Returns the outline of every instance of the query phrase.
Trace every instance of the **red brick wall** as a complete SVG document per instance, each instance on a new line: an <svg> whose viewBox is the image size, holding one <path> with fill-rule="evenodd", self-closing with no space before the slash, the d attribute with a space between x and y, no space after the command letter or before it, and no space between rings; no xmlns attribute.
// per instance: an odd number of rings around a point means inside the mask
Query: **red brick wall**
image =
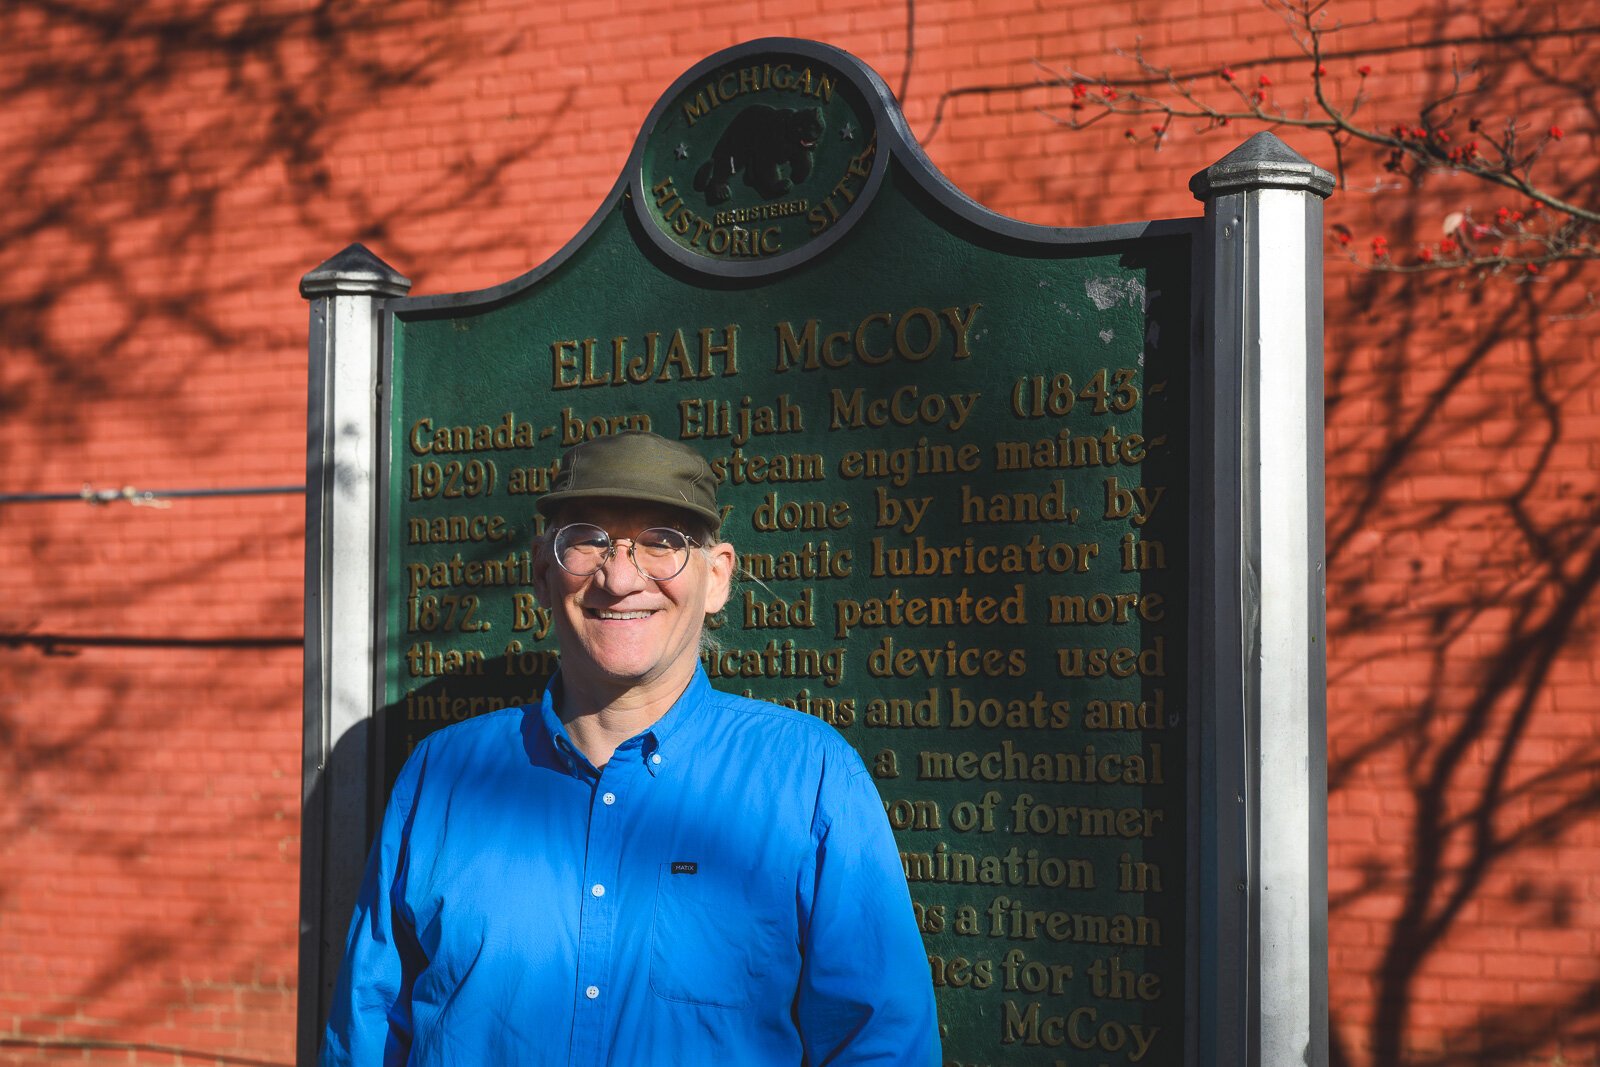
<svg viewBox="0 0 1600 1067"><path fill-rule="evenodd" d="M1309 70L1275 15L1251 1L919 0L906 79L908 2L822 0L814 14L764 0L662 5L640 1L403 0L392 4L151 0L138 6L14 0L0 10L0 492L287 485L303 480L306 312L297 277L351 240L361 239L430 293L502 282L544 259L580 228L614 180L646 111L677 73L708 52L758 35L812 36L855 51L904 94L909 121L953 181L984 205L1034 222L1074 225L1197 213L1184 183L1250 131L1175 129L1160 152L1126 143L1127 122L1071 134L1048 117L1070 99L1033 61L1130 81L1129 49L1186 72L1230 67L1295 111ZM1600 1063L1600 865L1595 584L1600 580L1600 335L1593 269L1555 268L1517 283L1363 272L1328 247L1331 955L1335 1063L1361 1066ZM302 505L298 495L181 500L166 509L74 503L0 505L0 1062L289 1063L293 1051L298 846ZM1450 17L1444 4L1351 2L1329 9L1345 26L1326 62L1336 95L1347 100L1369 63L1367 114L1380 124L1414 118L1416 101L1447 86L1452 62L1484 61L1486 119L1520 113L1534 133L1559 123L1551 182L1592 204L1598 5L1594 0ZM1462 181L1398 182L1357 146L1328 216L1365 242L1383 232L1404 261L1461 205L1509 206ZM1314 161L1334 164L1325 141L1280 131Z"/></svg>

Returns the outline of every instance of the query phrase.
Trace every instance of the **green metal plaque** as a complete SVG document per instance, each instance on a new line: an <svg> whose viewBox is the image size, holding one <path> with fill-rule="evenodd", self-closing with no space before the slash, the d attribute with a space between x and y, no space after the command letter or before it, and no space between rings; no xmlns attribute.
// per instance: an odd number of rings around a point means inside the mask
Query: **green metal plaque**
<svg viewBox="0 0 1600 1067"><path fill-rule="evenodd" d="M710 459L729 512L722 531L741 553L740 579L703 664L716 686L788 705L833 724L864 756L895 826L940 1005L947 1064L1186 1064L1194 980L1190 421L1196 219L1063 231L1019 224L971 204L930 169L880 80L852 57L813 42L766 39L714 56L684 75L650 116L624 176L590 225L547 265L492 291L389 302L377 777L387 788L412 745L432 730L505 704L536 700L557 659L547 613L532 597L530 539L560 451L588 437L639 427L691 443Z"/></svg>

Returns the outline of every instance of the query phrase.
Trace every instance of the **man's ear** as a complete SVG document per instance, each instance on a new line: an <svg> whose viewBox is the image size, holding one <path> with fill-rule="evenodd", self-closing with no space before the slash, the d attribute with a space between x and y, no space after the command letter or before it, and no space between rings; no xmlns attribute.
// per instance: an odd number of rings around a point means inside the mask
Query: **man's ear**
<svg viewBox="0 0 1600 1067"><path fill-rule="evenodd" d="M731 583L735 562L735 552L732 546L726 542L720 542L705 549L709 573L704 612L709 615L720 611L731 595Z"/></svg>

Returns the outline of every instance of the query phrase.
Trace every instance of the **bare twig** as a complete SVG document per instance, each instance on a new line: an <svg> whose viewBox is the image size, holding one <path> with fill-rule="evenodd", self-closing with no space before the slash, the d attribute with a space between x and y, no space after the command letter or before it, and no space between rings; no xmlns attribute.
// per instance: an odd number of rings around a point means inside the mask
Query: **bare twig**
<svg viewBox="0 0 1600 1067"><path fill-rule="evenodd" d="M1382 125L1357 118L1370 105L1368 64L1357 66L1358 85L1347 101L1336 101L1329 87L1327 37L1343 28L1329 19L1328 0L1264 0L1265 5L1285 18L1291 36L1311 64L1311 94L1297 114L1279 103L1269 73L1248 78L1225 66L1207 73L1181 73L1148 60L1137 42L1133 51L1115 53L1137 67L1138 75L1124 82L1037 62L1040 86L1065 88L1071 95L1066 104L1038 110L1061 127L1079 131L1112 119L1145 119L1149 129L1128 127L1125 138L1158 151L1180 123L1201 132L1238 123L1318 132L1329 138L1340 185L1350 189L1347 150L1353 144L1369 145L1383 153L1383 170L1415 183L1433 174L1456 175L1518 196L1517 208L1500 207L1492 221L1474 219L1469 211L1454 212L1442 240L1421 246L1413 259L1397 263L1384 238L1375 238L1366 256L1348 252L1352 260L1370 269L1403 273L1454 270L1529 280L1554 263L1600 259L1600 208L1560 193L1542 179L1538 168L1565 133L1555 124L1539 132L1514 116L1495 125L1472 114L1482 79L1475 67L1453 60L1448 85L1435 96L1420 103L1414 122ZM1353 236L1335 227L1335 239L1348 248Z"/></svg>

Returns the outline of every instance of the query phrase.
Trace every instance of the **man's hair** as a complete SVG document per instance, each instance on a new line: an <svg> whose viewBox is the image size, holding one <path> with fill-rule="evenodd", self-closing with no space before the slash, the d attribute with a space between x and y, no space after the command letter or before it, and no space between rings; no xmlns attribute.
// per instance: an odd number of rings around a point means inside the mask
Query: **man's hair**
<svg viewBox="0 0 1600 1067"><path fill-rule="evenodd" d="M671 526L686 534L702 547L710 547L723 543L717 527L692 512L678 510ZM565 505L556 505L545 518L544 532L535 539L535 545L548 545L556 531L569 523Z"/></svg>

